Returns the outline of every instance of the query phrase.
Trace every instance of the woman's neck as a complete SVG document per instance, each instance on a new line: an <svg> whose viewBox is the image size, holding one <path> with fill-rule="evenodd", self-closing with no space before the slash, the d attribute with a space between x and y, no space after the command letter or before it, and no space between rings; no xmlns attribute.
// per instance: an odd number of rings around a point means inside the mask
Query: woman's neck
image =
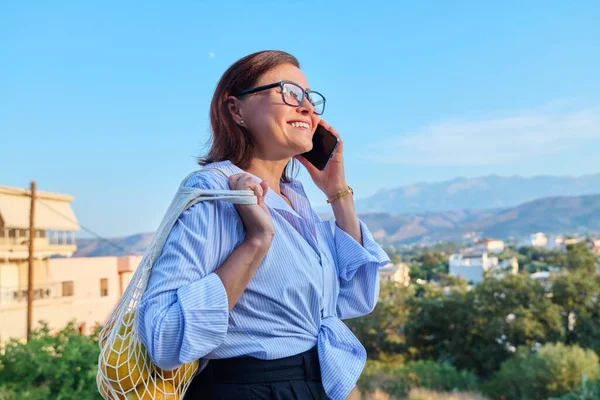
<svg viewBox="0 0 600 400"><path fill-rule="evenodd" d="M251 160L250 164L246 171L264 180L268 183L270 190L273 190L277 194L281 195L280 181L285 168L289 161L290 160L283 160L277 161L258 159L256 158Z"/></svg>

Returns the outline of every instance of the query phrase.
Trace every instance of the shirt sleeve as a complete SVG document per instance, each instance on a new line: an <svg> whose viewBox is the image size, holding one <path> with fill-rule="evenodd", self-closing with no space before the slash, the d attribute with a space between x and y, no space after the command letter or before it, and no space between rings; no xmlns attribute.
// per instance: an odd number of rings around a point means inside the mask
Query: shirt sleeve
<svg viewBox="0 0 600 400"><path fill-rule="evenodd" d="M348 319L362 316L371 312L376 305L379 295L380 284L379 277L379 268L388 264L390 260L387 254L375 241L370 231L363 222L359 220L363 242L363 246L335 224L334 240L337 257L337 269L340 286L340 290L337 301L337 314L340 319Z"/></svg>
<svg viewBox="0 0 600 400"><path fill-rule="evenodd" d="M221 280L214 272L225 260L229 253L222 242L227 235L223 220L236 221L223 215L226 203L211 201L202 201L182 213L167 238L161 254L153 266L148 285L138 308L138 322L141 340L145 345L154 363L161 368L169 370L201 358L216 348L224 341L227 331L229 314L227 293Z"/></svg>

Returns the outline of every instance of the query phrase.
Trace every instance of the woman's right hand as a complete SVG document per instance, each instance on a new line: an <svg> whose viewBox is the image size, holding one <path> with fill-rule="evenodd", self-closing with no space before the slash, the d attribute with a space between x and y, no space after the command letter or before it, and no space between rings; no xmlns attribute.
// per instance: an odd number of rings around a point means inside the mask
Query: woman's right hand
<svg viewBox="0 0 600 400"><path fill-rule="evenodd" d="M244 173L229 176L229 185L231 190L252 190L257 198L258 204L254 205L234 204L241 218L246 230L246 241L255 241L261 245L270 246L275 233L270 213L265 203L265 198L269 188L267 182L263 181L259 184L255 179L248 174Z"/></svg>

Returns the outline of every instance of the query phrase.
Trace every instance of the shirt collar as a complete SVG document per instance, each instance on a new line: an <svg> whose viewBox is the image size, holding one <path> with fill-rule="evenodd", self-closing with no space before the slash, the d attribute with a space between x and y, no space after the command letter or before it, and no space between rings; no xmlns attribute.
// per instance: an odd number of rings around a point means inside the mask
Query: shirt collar
<svg viewBox="0 0 600 400"><path fill-rule="evenodd" d="M310 209L309 201L304 191L302 183L294 178L291 183L280 182L282 192L285 194L295 207L308 205ZM268 190L265 202L269 207L289 212L298 217L300 216L284 199L272 190ZM241 173L245 173L251 176L258 182L262 181L262 179L253 174L243 170L234 164L229 160L208 164L203 168L217 168L226 172L230 175ZM290 190L294 192L292 195Z"/></svg>

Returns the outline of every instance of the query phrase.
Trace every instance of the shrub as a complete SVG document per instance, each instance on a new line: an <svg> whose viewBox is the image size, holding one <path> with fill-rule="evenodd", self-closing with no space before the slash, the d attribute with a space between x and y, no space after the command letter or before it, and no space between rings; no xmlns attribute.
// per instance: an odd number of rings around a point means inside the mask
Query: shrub
<svg viewBox="0 0 600 400"><path fill-rule="evenodd" d="M544 345L538 352L530 353L522 348L515 357L504 362L498 372L485 387L485 391L494 398L510 400L514 399L523 400L547 399L553 396L561 396L578 389L581 385L584 376L593 379L600 378L600 369L598 363L598 357L592 350L585 350L577 346L568 346L559 343Z"/></svg>
<svg viewBox="0 0 600 400"><path fill-rule="evenodd" d="M591 381L584 379L580 388L563 396L556 398L551 400L593 400L600 399L600 380Z"/></svg>
<svg viewBox="0 0 600 400"><path fill-rule="evenodd" d="M71 399L100 399L96 384L97 361L99 353L99 348L97 342L97 332L91 336L80 335L75 323L71 323L65 328L55 334L51 333L47 325L43 322L40 328L34 331L29 342L23 343L17 340L12 340L4 346L0 355L0 399L25 399L29 400L52 399L66 400Z"/></svg>
<svg viewBox="0 0 600 400"><path fill-rule="evenodd" d="M405 398L412 389L419 388L448 392L460 390L474 390L477 386L477 379L475 375L466 371L459 371L449 364L430 361L416 361L397 366L390 366L380 362L369 360L357 385L362 392L373 392L378 388L393 396Z"/></svg>

